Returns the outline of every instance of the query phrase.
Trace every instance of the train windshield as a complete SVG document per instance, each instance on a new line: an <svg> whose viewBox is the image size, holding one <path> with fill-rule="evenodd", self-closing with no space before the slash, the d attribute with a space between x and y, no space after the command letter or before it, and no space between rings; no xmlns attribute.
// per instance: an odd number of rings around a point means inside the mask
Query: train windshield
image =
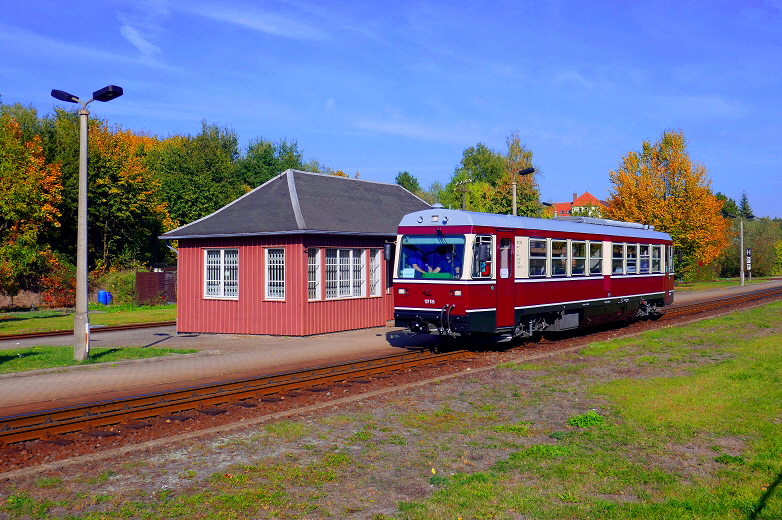
<svg viewBox="0 0 782 520"><path fill-rule="evenodd" d="M465 246L465 235L439 235L404 235L401 240L401 244L397 274L398 278L433 278L456 279L461 278Z"/></svg>

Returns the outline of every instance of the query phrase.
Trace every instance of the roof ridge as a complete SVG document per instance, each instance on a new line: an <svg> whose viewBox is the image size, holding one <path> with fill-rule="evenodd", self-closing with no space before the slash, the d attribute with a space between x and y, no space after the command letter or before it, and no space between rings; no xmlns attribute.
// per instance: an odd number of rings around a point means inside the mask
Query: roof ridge
<svg viewBox="0 0 782 520"><path fill-rule="evenodd" d="M294 173L298 172L297 170L289 169L283 173L287 174L287 184L296 221L297 225L300 229L306 229L306 225L303 216L300 205L297 191L294 177Z"/></svg>

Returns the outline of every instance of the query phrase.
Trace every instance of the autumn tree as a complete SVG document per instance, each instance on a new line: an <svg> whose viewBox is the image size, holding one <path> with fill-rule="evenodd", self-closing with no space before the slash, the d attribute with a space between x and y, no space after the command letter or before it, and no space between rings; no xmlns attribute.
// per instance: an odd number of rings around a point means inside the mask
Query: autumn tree
<svg viewBox="0 0 782 520"><path fill-rule="evenodd" d="M90 230L89 240L95 267L101 272L113 267L123 268L160 263L166 252L164 246L157 236L173 227L165 204L160 197L160 185L146 165L146 156L160 144L157 139L118 128L111 129L102 124L91 131L89 147L90 158L89 197L88 209Z"/></svg>
<svg viewBox="0 0 782 520"><path fill-rule="evenodd" d="M721 215L722 203L711 191L706 168L701 164L692 162L686 149L686 141L682 131L665 131L658 142L643 141L641 152L631 151L621 159L617 170L608 172L612 186L608 201L607 218L653 225L656 229L671 234L675 249L682 254L682 262L677 269L687 276L692 275L697 265L706 265L717 258L727 241L726 230L729 224Z"/></svg>
<svg viewBox="0 0 782 520"><path fill-rule="evenodd" d="M40 137L36 135L30 135L25 139L21 125L6 113L0 116L0 290L12 296L16 295L31 275L42 272L52 257L50 248L39 240L45 228L58 226L59 212L57 208L61 199L61 174L57 165L46 164Z"/></svg>

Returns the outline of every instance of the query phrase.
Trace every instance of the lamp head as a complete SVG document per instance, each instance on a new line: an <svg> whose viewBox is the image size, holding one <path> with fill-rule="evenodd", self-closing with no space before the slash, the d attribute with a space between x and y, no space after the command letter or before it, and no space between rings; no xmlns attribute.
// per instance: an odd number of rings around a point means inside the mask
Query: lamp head
<svg viewBox="0 0 782 520"><path fill-rule="evenodd" d="M109 85L93 93L93 99L97 101L106 102L123 95L123 90L121 87L113 85Z"/></svg>
<svg viewBox="0 0 782 520"><path fill-rule="evenodd" d="M526 175L531 174L535 172L535 168L534 167L530 167L521 170L517 172L517 175Z"/></svg>
<svg viewBox="0 0 782 520"><path fill-rule="evenodd" d="M51 90L51 96L59 100L72 103L76 103L80 100L75 96L71 94L61 90Z"/></svg>

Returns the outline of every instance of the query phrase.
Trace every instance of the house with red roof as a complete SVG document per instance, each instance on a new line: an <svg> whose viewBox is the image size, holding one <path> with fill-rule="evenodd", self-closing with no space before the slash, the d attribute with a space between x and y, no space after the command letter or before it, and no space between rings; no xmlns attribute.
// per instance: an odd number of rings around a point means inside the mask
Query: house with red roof
<svg viewBox="0 0 782 520"><path fill-rule="evenodd" d="M607 206L606 202L598 199L588 192L581 195L574 193L572 202L557 202L550 204L554 213L554 218L560 217L573 216L604 217Z"/></svg>

